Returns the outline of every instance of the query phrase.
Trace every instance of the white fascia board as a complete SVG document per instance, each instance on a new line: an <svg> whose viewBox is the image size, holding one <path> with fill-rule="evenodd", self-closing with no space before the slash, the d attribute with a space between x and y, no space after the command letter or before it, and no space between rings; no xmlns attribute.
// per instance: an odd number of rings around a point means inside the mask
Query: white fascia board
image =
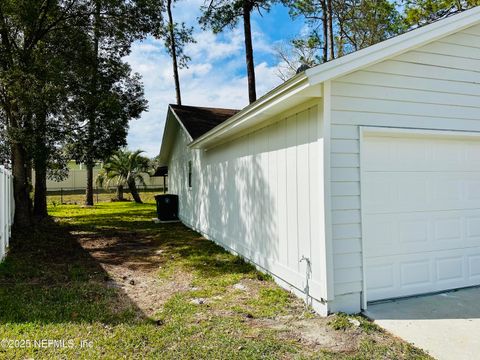
<svg viewBox="0 0 480 360"><path fill-rule="evenodd" d="M171 106L169 106L169 114L173 115L173 116L177 121L178 123L182 128L186 134L189 142L193 141L193 139L191 135L185 127L184 125L178 116L175 112L174 109L171 108Z"/></svg>
<svg viewBox="0 0 480 360"><path fill-rule="evenodd" d="M452 34L463 30L480 22L480 6L471 9L408 32L339 58L307 70L306 73L312 85L337 78L348 74L352 72L375 64L384 60L401 54L405 52L422 46L426 44Z"/></svg>
<svg viewBox="0 0 480 360"><path fill-rule="evenodd" d="M173 109L169 105L167 113L161 147L159 155L160 165L162 166L167 165L168 158L175 139L175 130L179 127L184 131L189 141L193 141L193 139L188 131Z"/></svg>
<svg viewBox="0 0 480 360"><path fill-rule="evenodd" d="M203 135L189 144L189 148L205 148L214 144L229 136L241 131L257 122L277 114L290 102L295 98L299 102L304 101L310 97L321 97L321 88L312 88L309 83L305 73L301 73L276 88L242 110L223 123Z"/></svg>

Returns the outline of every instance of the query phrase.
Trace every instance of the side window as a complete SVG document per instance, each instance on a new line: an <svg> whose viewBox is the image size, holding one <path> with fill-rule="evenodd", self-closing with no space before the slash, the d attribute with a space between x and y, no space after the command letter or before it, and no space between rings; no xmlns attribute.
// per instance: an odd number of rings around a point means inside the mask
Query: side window
<svg viewBox="0 0 480 360"><path fill-rule="evenodd" d="M192 188L192 161L190 161L192 160L188 161L188 188Z"/></svg>

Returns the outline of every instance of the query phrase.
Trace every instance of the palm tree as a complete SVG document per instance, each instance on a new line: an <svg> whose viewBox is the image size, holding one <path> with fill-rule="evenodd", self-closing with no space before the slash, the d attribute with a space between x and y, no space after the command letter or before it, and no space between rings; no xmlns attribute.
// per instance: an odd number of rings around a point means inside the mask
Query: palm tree
<svg viewBox="0 0 480 360"><path fill-rule="evenodd" d="M138 192L136 183L139 182L141 185L146 186L144 176L150 169L149 166L149 159L141 155L144 152L140 150L132 151L121 149L115 153L105 162L102 170L97 177L97 184L108 188L113 182L117 188L116 195L118 201L123 201L123 191L125 186L127 186L133 198L136 203L143 203Z"/></svg>

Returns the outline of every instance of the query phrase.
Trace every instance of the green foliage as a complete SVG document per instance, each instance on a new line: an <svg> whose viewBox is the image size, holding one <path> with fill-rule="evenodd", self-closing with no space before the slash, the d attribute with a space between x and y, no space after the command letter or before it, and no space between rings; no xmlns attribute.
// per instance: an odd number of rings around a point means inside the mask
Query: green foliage
<svg viewBox="0 0 480 360"><path fill-rule="evenodd" d="M361 49L377 43L406 31L401 14L397 11L395 2L387 0L349 0L347 1L333 1L333 9L338 27L338 34L336 34L337 44L337 50L343 53L347 53ZM339 49L340 45L343 48Z"/></svg>
<svg viewBox="0 0 480 360"><path fill-rule="evenodd" d="M171 24L168 20L164 20L165 23L160 26L154 33L156 38L163 39L166 51L171 57L175 56L178 63L178 68L188 68L188 63L191 59L184 51L185 46L196 42L193 36L193 27L187 26L184 22L180 23L174 22L172 16L172 20ZM169 5L173 8L173 3Z"/></svg>
<svg viewBox="0 0 480 360"><path fill-rule="evenodd" d="M329 44L326 36L330 34L328 28L323 28L329 24L327 19L332 18L332 23L335 58L374 44L401 33L406 29L401 15L398 11L396 2L385 0L331 0L331 11L329 11L328 0L284 0L283 3L288 6L292 17L304 17L311 28L313 38L317 38L317 51ZM314 59L316 64L327 60L317 55ZM322 27L324 31L317 31Z"/></svg>
<svg viewBox="0 0 480 360"><path fill-rule="evenodd" d="M149 159L140 155L144 152L140 150L134 151L130 151L122 148L109 158L104 164L102 171L100 172L101 176L98 177L98 181L99 185L108 187L111 182L115 182L115 185L122 184L127 185L131 180L135 180L139 181L143 184L145 184L144 177L145 173L149 170Z"/></svg>
<svg viewBox="0 0 480 360"><path fill-rule="evenodd" d="M331 15L333 23L335 57L339 57L372 45L405 32L409 29L424 25L476 6L480 5L480 0L352 0L284 0L283 3L288 6L292 17L304 17L311 28L313 36L318 36L320 46L314 50L318 51L326 46L327 41L325 37L328 33L318 31ZM302 63L302 53L293 52L289 61L294 64ZM316 52L316 56L311 57L317 64L324 60ZM330 14L327 4L331 1L332 9ZM299 43L305 49L311 49L305 44Z"/></svg>
<svg viewBox="0 0 480 360"><path fill-rule="evenodd" d="M109 59L99 59L98 70L96 71L95 90L91 90L91 84L88 78L82 79L86 82L78 85L76 94L72 98L74 103L69 110L69 115L74 125L70 134L67 148L69 155L78 162L89 163L95 160L104 160L121 147L126 145L126 138L128 131L128 124L130 120L138 118L147 107L142 83L138 74L131 74L130 66L117 56ZM85 119L86 114L91 115Z"/></svg>
<svg viewBox="0 0 480 360"><path fill-rule="evenodd" d="M405 21L408 27L414 27L421 26L446 17L453 14L463 11L476 6L480 5L480 0L405 0Z"/></svg>
<svg viewBox="0 0 480 360"><path fill-rule="evenodd" d="M210 28L215 33L219 33L228 28L234 28L238 23L238 22L243 16L245 12L251 13L253 11L269 11L271 6L271 1L267 0L212 0L201 7L202 13L203 13L199 20L204 29Z"/></svg>
<svg viewBox="0 0 480 360"><path fill-rule="evenodd" d="M335 314L328 324L335 330L345 330L349 329L353 327L353 324L349 321L349 317L347 314L341 313L337 313L339 314Z"/></svg>
<svg viewBox="0 0 480 360"><path fill-rule="evenodd" d="M278 288L265 288L260 290L258 297L250 299L247 303L247 307L251 308L250 313L255 317L265 317L270 318L287 314L289 309L289 305L292 300L292 295L282 289Z"/></svg>
<svg viewBox="0 0 480 360"><path fill-rule="evenodd" d="M139 150L135 151L130 151L125 149L121 149L114 153L105 163L97 178L97 182L100 186L104 186L107 188L113 183L117 186L128 186L134 198L140 198L135 185L137 182L146 187L144 177L150 168L150 160L142 155L143 151Z"/></svg>
<svg viewBox="0 0 480 360"><path fill-rule="evenodd" d="M131 43L157 28L161 14L162 2L158 0L140 0L136 1L118 0L52 0L39 2L35 0L3 0L0 4L0 132L2 132L1 157L10 156L10 150L16 153L13 169L15 175L15 187L22 190L16 192L17 218L25 225L29 225L28 178L25 170L33 165L42 175L59 180L66 176L66 159L73 154L76 159L102 157L107 156L124 144L129 120L138 117L146 108L146 102L143 98L143 89L138 75L132 75L129 66L120 59L130 51ZM68 142L76 144L70 153L63 151L63 146ZM97 127L87 127L84 121L92 119L101 125Z"/></svg>

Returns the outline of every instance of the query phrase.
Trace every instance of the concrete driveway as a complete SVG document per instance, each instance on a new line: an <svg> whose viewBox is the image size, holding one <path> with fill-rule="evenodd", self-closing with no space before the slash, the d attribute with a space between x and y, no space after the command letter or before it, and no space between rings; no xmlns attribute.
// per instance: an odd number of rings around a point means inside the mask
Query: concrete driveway
<svg viewBox="0 0 480 360"><path fill-rule="evenodd" d="M374 320L375 323L395 335L426 351L432 356L440 360L480 359L480 288L476 287L438 294L391 301L369 305L365 315Z"/></svg>

